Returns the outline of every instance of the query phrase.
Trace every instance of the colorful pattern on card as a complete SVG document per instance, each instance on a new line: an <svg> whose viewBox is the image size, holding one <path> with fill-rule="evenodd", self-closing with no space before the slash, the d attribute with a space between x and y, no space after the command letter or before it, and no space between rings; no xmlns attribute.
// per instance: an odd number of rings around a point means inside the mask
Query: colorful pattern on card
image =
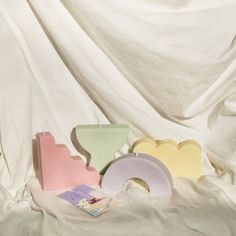
<svg viewBox="0 0 236 236"><path fill-rule="evenodd" d="M118 201L113 198L109 196L108 196L99 189L96 189L91 187L87 185L81 185L75 188L74 188L69 191L64 192L58 195L61 198L70 202L71 204L76 206L83 210L89 214L95 217L110 210L111 209L118 206Z"/></svg>

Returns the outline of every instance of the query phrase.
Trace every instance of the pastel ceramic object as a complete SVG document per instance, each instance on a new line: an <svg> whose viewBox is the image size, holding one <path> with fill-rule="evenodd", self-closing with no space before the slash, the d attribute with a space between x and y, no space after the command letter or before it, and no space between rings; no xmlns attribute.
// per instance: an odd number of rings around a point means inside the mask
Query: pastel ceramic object
<svg viewBox="0 0 236 236"><path fill-rule="evenodd" d="M173 187L173 181L171 176L168 170L162 162L157 159L146 154L139 153L138 155L131 153L124 155L112 162L110 166L103 177L101 186L103 191L118 191L122 190L124 184L128 179L138 178L146 182L149 188L150 192L153 196L167 196L171 195Z"/></svg>
<svg viewBox="0 0 236 236"><path fill-rule="evenodd" d="M179 176L191 178L198 178L201 173L201 149L200 145L196 142L192 140L187 140L178 144L175 141L171 140L156 141L152 138L146 137L135 142L132 151L135 153L144 153L152 156L157 158L166 165L170 172L174 176Z"/></svg>
<svg viewBox="0 0 236 236"><path fill-rule="evenodd" d="M91 164L102 174L106 168L114 158L115 153L121 149L123 145L127 142L129 129L128 125L114 124L110 124L108 125L79 125L75 128L76 136L78 142L85 150L91 154Z"/></svg>
<svg viewBox="0 0 236 236"><path fill-rule="evenodd" d="M100 176L98 172L92 167L86 167L84 162L81 158L77 156L72 158L68 149L64 144L55 144L54 137L48 132L43 133L36 133L36 142L38 155L39 171L39 180L43 190L54 190L72 187L82 184L98 185L100 180Z"/></svg>

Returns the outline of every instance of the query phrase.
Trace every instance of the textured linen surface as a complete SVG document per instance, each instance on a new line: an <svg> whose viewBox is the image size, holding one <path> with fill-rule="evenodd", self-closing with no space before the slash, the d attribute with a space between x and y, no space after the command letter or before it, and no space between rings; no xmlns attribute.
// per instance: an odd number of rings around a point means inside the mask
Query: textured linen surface
<svg viewBox="0 0 236 236"><path fill-rule="evenodd" d="M144 235L211 235L218 236L236 235L236 185L235 181L236 171L236 1L230 0L179 0L119 0L0 0L0 235L8 236L17 235ZM35 148L34 141L36 132L42 131L43 127L54 135L57 143L65 143L73 155L78 154L71 141L70 136L73 127L79 124L96 124L100 123L125 123L131 126L128 143L121 153L127 152L127 148L137 139L145 135L149 135L156 139L174 139L179 142L185 139L196 139L203 147L202 164L202 176L197 182L183 178L174 178L175 189L170 199L152 198L144 188L131 181L127 182L120 195L121 207L97 218L92 218L75 207L56 197L57 192L43 192L35 175Z"/></svg>

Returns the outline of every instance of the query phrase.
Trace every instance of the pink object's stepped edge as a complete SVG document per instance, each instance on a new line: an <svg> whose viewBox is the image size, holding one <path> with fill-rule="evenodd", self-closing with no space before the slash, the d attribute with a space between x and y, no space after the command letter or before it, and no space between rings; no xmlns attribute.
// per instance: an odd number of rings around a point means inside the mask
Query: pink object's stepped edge
<svg viewBox="0 0 236 236"><path fill-rule="evenodd" d="M54 190L72 187L82 184L99 185L100 180L100 176L98 172L92 167L86 167L85 163L79 156L71 157L69 150L66 145L62 144L56 144L53 136L48 132L43 133L36 133L36 140L38 156L39 172L39 180L43 190Z"/></svg>

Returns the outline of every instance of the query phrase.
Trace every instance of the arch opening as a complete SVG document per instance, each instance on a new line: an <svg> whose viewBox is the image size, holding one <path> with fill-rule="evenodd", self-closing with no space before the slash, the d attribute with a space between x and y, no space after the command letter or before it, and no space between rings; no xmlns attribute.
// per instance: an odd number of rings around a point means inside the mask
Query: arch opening
<svg viewBox="0 0 236 236"><path fill-rule="evenodd" d="M143 179L136 177L132 177L134 178L130 178L126 180L123 184L122 190L123 188L124 190L131 181L135 184L141 187L147 191L150 192L150 189L148 184Z"/></svg>

